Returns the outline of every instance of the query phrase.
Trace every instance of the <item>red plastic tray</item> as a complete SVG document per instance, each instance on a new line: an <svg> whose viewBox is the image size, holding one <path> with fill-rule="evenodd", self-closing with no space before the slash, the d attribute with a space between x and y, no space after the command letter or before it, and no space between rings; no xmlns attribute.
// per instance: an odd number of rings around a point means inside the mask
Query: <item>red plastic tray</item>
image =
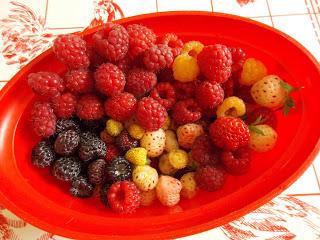
<svg viewBox="0 0 320 240"><path fill-rule="evenodd" d="M32 166L30 160L31 148L38 140L31 130L28 112L34 96L27 85L26 78L29 73L42 70L64 72L64 68L54 57L51 50L46 51L21 70L4 88L0 94L0 150L1 154L0 165L0 202L13 212L30 223L49 232L77 239L159 239L179 237L196 233L219 226L246 214L275 197L297 179L310 164L318 152L320 131L320 110L319 106L320 72L318 63L306 49L287 35L260 23L240 17L224 14L196 12L172 12L143 15L116 21L122 24L140 23L153 28L160 35L166 32L175 32L184 40L199 40L206 44L222 43L244 48L249 57L259 58L267 65L269 72L277 74L295 86L304 86L304 89L296 93L297 106L288 117L283 117L279 111L278 118L279 125L277 129L279 136L278 144L272 152L261 154L256 154L250 171L247 175L238 177L229 177L225 186L222 190L213 193L201 192L193 200L182 200L177 207L168 208L157 205L147 208L141 208L133 215L117 215L108 210L96 199L76 199L68 195L67 186L59 186L47 170L40 171ZM96 28L80 34L89 40Z"/></svg>

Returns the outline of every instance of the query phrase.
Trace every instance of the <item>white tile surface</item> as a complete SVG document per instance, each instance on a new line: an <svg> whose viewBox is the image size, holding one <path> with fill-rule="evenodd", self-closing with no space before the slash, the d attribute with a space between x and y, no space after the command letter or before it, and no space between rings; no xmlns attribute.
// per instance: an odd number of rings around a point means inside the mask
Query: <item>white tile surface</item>
<svg viewBox="0 0 320 240"><path fill-rule="evenodd" d="M221 12L233 14L243 16L249 17L264 16L269 16L269 13L266 0L257 0L253 3L251 3L251 2L246 5L242 6L239 5L236 0L212 0L213 2L213 8L214 12Z"/></svg>
<svg viewBox="0 0 320 240"><path fill-rule="evenodd" d="M271 17L258 17L254 18L254 17L250 19L252 19L259 22L263 23L267 25L272 26L272 24Z"/></svg>
<svg viewBox="0 0 320 240"><path fill-rule="evenodd" d="M121 8L123 12L125 17L131 16L148 13L157 11L156 2L155 0L119 0L115 1Z"/></svg>
<svg viewBox="0 0 320 240"><path fill-rule="evenodd" d="M184 10L193 10L208 11L212 11L211 4L211 0L158 0L158 10L161 11L165 11Z"/></svg>
<svg viewBox="0 0 320 240"><path fill-rule="evenodd" d="M320 59L320 47L319 42L317 39L319 36L316 35L314 27L317 29L320 27L317 25L314 16L311 22L310 15L301 15L297 16L283 16L273 17L274 26L279 29L293 37L301 43L318 59ZM319 30L318 30L316 31L320 32Z"/></svg>
<svg viewBox="0 0 320 240"><path fill-rule="evenodd" d="M268 0L269 5L270 9L271 15L293 14L295 14L308 13L307 6L305 2L305 0Z"/></svg>
<svg viewBox="0 0 320 240"><path fill-rule="evenodd" d="M314 171L312 164L306 171L299 179L299 180L294 183L288 189L283 192L283 194L305 194L316 193L320 193L320 190L318 185L317 178Z"/></svg>

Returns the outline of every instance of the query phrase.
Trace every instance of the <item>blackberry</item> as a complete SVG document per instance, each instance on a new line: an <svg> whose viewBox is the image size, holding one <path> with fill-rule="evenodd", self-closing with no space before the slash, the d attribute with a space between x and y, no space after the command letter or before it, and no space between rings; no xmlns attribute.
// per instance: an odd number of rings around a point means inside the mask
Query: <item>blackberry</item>
<svg viewBox="0 0 320 240"><path fill-rule="evenodd" d="M132 168L131 164L124 158L122 157L116 157L118 158L114 158L112 161L108 162L106 169L107 179L109 182L114 183L114 182L126 180L131 178Z"/></svg>
<svg viewBox="0 0 320 240"><path fill-rule="evenodd" d="M33 147L32 152L32 164L40 168L44 168L50 166L53 162L55 159L55 154L49 141L43 140Z"/></svg>
<svg viewBox="0 0 320 240"><path fill-rule="evenodd" d="M83 134L80 141L79 154L80 159L84 161L88 161L99 158L105 158L106 152L106 145L101 139L96 136L92 134L86 133L88 134Z"/></svg>
<svg viewBox="0 0 320 240"><path fill-rule="evenodd" d="M99 133L104 130L107 119L108 118L104 117L98 120L81 120L80 122L82 131L90 131L98 134Z"/></svg>
<svg viewBox="0 0 320 240"><path fill-rule="evenodd" d="M55 141L54 145L54 149L56 153L61 155L63 156L67 156L71 155L76 151L80 141L80 137L78 133L76 131L72 130L67 130L67 131L60 133Z"/></svg>
<svg viewBox="0 0 320 240"><path fill-rule="evenodd" d="M72 196L83 198L91 197L93 193L94 186L88 180L85 176L80 175L75 179L72 181L72 185L69 191Z"/></svg>
<svg viewBox="0 0 320 240"><path fill-rule="evenodd" d="M57 135L68 130L72 130L71 129L77 132L80 132L80 129L79 125L76 120L70 119L60 119L57 121L56 128L56 135Z"/></svg>
<svg viewBox="0 0 320 240"><path fill-rule="evenodd" d="M91 163L88 167L88 177L90 182L97 185L103 183L105 179L105 175L106 163L104 159L98 159Z"/></svg>
<svg viewBox="0 0 320 240"><path fill-rule="evenodd" d="M108 182L107 182L105 183L104 183L100 191L100 199L103 204L108 207L109 207L108 198L107 196L109 188L111 187L112 183Z"/></svg>
<svg viewBox="0 0 320 240"><path fill-rule="evenodd" d="M80 144L85 144L87 142L91 141L96 138L98 138L98 134L97 136L95 133L88 131L84 131L86 132L82 132L80 136Z"/></svg>
<svg viewBox="0 0 320 240"><path fill-rule="evenodd" d="M137 139L132 138L126 130L123 130L116 138L116 144L119 148L119 149L125 153L126 152L130 149L133 148L138 147L139 143Z"/></svg>
<svg viewBox="0 0 320 240"><path fill-rule="evenodd" d="M52 166L51 171L52 175L56 177L57 179L65 181L70 181L74 179L80 174L81 168L81 164L77 157L62 157L57 160L56 160Z"/></svg>

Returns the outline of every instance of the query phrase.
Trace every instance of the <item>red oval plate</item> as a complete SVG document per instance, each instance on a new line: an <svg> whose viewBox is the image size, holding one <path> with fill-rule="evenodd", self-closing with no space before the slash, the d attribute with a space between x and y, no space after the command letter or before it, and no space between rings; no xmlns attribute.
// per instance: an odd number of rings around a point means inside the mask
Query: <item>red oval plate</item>
<svg viewBox="0 0 320 240"><path fill-rule="evenodd" d="M77 239L158 239L179 237L196 233L216 227L242 216L270 200L281 192L299 177L310 164L319 150L320 123L320 109L318 103L320 84L320 72L318 64L307 50L287 35L260 23L244 18L224 14L196 12L172 12L144 15L120 20L116 22L126 25L134 23L140 23L150 27L159 35L168 32L175 32L184 40L199 40L207 44L220 43L242 47L250 57L256 57L266 63L270 73L276 73L295 86L304 86L304 89L295 94L297 105L287 118L278 113L278 125L279 142L273 151L255 156L250 172L246 176L228 178L225 187L221 190L213 193L201 192L192 200L182 200L178 206L171 208L163 207L157 204L148 208L141 208L133 215L117 215L105 209L98 199L76 199L68 195L68 189L66 185L59 186L47 170L40 171L32 166L30 162L31 147L38 141L30 129L28 111L34 96L27 86L26 77L29 73L42 70L63 72L65 68L54 58L51 50L46 51L17 73L1 92L0 97L1 108L0 113L0 150L1 154L0 165L0 201L10 210L28 222L49 232ZM80 34L88 40L97 29L92 29Z"/></svg>

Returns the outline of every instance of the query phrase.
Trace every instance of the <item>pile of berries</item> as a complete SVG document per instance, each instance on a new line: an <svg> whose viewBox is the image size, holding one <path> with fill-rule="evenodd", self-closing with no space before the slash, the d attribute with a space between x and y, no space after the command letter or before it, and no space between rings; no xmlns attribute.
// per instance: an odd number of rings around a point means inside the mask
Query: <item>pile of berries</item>
<svg viewBox="0 0 320 240"><path fill-rule="evenodd" d="M246 53L241 48L219 44L205 45L198 41L183 42L175 33L169 33L159 37L148 27L137 24L128 25L126 28L119 24L107 23L102 29L92 35L91 45L77 35L70 34L57 37L53 45L53 51L57 59L67 66L68 70L62 75L52 72L43 72L31 73L28 77L28 84L38 97L31 111L32 127L41 140L32 150L32 163L39 168L49 167L52 175L60 181L70 182L70 195L83 198L90 197L98 192L103 204L118 213L131 213L141 206L148 206L158 199L165 206L177 205L181 198L190 199L197 195L198 190L215 191L222 188L229 175L242 175L250 171L251 151L263 152L271 150L275 146L277 139L275 110L283 109L286 115L295 102L289 97L290 92L297 90L275 75L268 75L266 66L258 59L246 57Z"/></svg>

